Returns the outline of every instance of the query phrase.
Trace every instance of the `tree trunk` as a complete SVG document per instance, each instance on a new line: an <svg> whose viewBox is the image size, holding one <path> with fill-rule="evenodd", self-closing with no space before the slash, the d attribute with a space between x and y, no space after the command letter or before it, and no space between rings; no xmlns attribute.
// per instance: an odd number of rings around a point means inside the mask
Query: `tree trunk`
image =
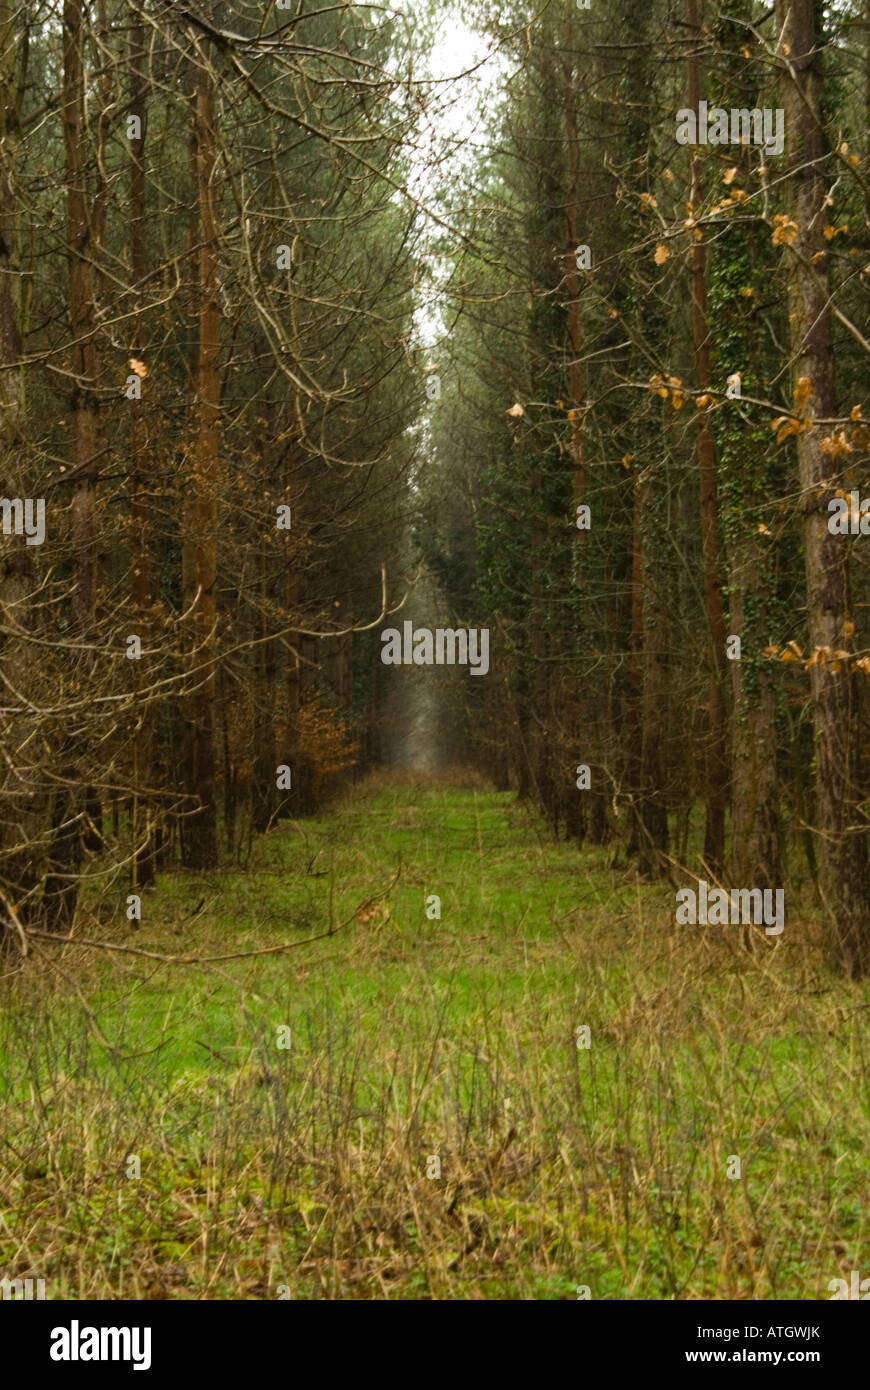
<svg viewBox="0 0 870 1390"><path fill-rule="evenodd" d="M582 362L583 336L580 299L581 281L577 263L577 248L580 236L579 218L580 178L574 59L567 51L563 57L563 78L568 178L566 217L569 251L566 287L568 297L569 371L569 390L571 413L570 453L572 476L572 518L576 517L578 507L586 502L585 424L585 394ZM569 715L573 727L567 780L570 797L566 820L569 835L581 842L588 832L594 844L604 844L609 835L603 774L603 755L600 714L593 709L595 691L591 702L576 689L576 677L569 684L573 707ZM573 534L572 582L578 587L582 581L582 557L586 531L577 529L572 520ZM578 791L573 771L578 765L591 765L591 785L588 791ZM570 42L571 25L566 25L566 49Z"/></svg>
<svg viewBox="0 0 870 1390"><path fill-rule="evenodd" d="M65 0L63 12L63 87L62 104L67 195L67 230L73 386L70 397L73 483L71 531L75 582L72 601L76 641L83 643L93 642L97 584L96 483L96 354L94 334L93 255L87 182L83 32L87 9L86 0ZM86 786L87 756L80 738L66 741L61 755L62 767L55 793L52 820L53 839L44 893L47 921L61 930L72 925L78 891L77 876L83 854L83 823L92 798ZM76 677L81 688L86 688L94 662L89 652L76 654Z"/></svg>
<svg viewBox="0 0 870 1390"><path fill-rule="evenodd" d="M634 817L629 851L637 855L640 871L651 876L659 876L664 862L660 856L668 851L669 837L663 756L665 713L668 707L668 612L657 548L650 539L662 533L665 524L660 514L662 499L655 472L662 466L654 463L640 472L636 480L632 623L633 665L640 670L635 678L635 695L639 697L633 751L635 779L632 784Z"/></svg>
<svg viewBox="0 0 870 1390"><path fill-rule="evenodd" d="M16 183L19 149L19 110L27 52L27 33L18 31L18 6L11 0L0 0L0 450L0 496L23 498L28 491L24 376L22 368L22 311L18 257L19 243ZM0 735L7 755L0 776L0 881L14 908L26 916L23 900L38 880L40 851L38 843L43 797L37 785L38 772L34 764L34 720L24 713L4 717ZM23 536L0 534L0 608L5 626L27 632L33 624L32 597L36 580L35 555ZM9 635L2 640L2 663L10 687L26 699L36 696L34 664L28 642ZM4 937L4 923L0 916L0 943ZM22 70L17 71L16 43Z"/></svg>
<svg viewBox="0 0 870 1390"><path fill-rule="evenodd" d="M270 547L263 545L260 551L259 597L260 631L251 634L260 639L253 650L253 719L254 751L252 763L251 811L253 829L258 833L264 832L270 823L276 802L276 766L286 762L284 757L276 758L275 723L276 698L275 683L275 655L273 642L261 640L267 635L268 619L268 561L272 552ZM293 773L291 764L291 786Z"/></svg>
<svg viewBox="0 0 870 1390"><path fill-rule="evenodd" d="M824 205L829 185L823 169L825 146L821 114L823 78L816 36L814 0L777 0L777 26L782 36L785 122L792 216L800 231L788 251L791 344L794 375L810 384L807 408L815 418L837 414ZM819 884L826 916L827 954L832 964L854 978L870 972L870 899L868 895L866 821L858 806L862 793L857 783L860 755L857 685L848 659L818 662L810 669L816 749L816 814L819 843ZM843 482L838 468L822 451L823 430L816 426L797 435L797 453L804 514L804 542L809 636L812 649L851 650L850 607L847 537L829 533L827 500Z"/></svg>
<svg viewBox="0 0 870 1390"><path fill-rule="evenodd" d="M129 401L132 414L130 433L130 538L131 597L137 631L144 649L151 647L150 544L150 520L147 488L150 455L145 401ZM131 83L131 113L139 117L142 137L130 141L130 258L135 300L141 303L142 288L147 271L147 218L145 153L148 82L144 71L145 39L141 0L131 0L132 22L130 41ZM133 856L132 885L134 890L154 884L154 863L149 796L141 790L153 786L154 709L149 705L142 710L134 748L135 774L132 825ZM132 358L139 362L145 355L146 328L144 313L140 311L133 320L132 337ZM140 687L146 685L147 664L143 672L138 661L134 663L134 677Z"/></svg>
<svg viewBox="0 0 870 1390"><path fill-rule="evenodd" d="M708 871L718 875L724 862L726 804L728 792L727 740L727 710L724 693L726 632L723 611L719 543L718 505L713 437L705 410L697 412L697 441L705 602L711 644L710 669L710 723L706 762L706 816L704 858ZM710 347L707 308L707 262L705 245L699 229L694 227L690 261L691 296L696 388L703 393L710 387ZM697 113L700 99L700 66L697 50L693 48L688 60L688 106ZM694 146L691 156L690 216L703 200L701 157ZM697 34L699 28L697 0L687 0L687 26Z"/></svg>
<svg viewBox="0 0 870 1390"><path fill-rule="evenodd" d="M186 670L190 666L195 640L191 615L196 595L197 511L194 477L190 476L190 484L184 487L180 501L181 519L181 567L182 609L187 618L180 635L181 659ZM183 796L182 811L178 823L181 857L184 864L192 863L194 829L190 812L195 792L193 762L195 705L189 697L182 704L172 724L178 739L177 785ZM200 307L199 284L199 216L193 196L187 226L187 287L186 310L191 319L197 315ZM188 181L193 194L198 186L198 143L196 113L197 73L193 62L185 65L183 80L187 97L193 109L188 148ZM185 461L190 475L194 474L192 463L196 456L198 419L195 404L188 409L185 432ZM187 362L187 399L195 395L198 370L198 356L193 352Z"/></svg>
<svg viewBox="0 0 870 1390"><path fill-rule="evenodd" d="M213 80L204 57L199 72L196 103L197 183L200 231L199 284L198 433L194 462L195 526L195 576L198 595L193 621L194 643L192 658L196 688L192 698L191 755L192 788L199 804L187 831L188 867L202 870L217 866L215 743L214 734L216 627L217 498L219 478L219 332L218 267L214 199L215 153L215 108Z"/></svg>
<svg viewBox="0 0 870 1390"><path fill-rule="evenodd" d="M775 888L782 885L779 834L775 690L770 673L757 665L751 681L746 660L732 662L734 724L732 752L732 837L731 864L732 884L741 888ZM755 599L760 587L756 537L749 535L742 545L735 546L729 562L732 632L745 638L747 595Z"/></svg>

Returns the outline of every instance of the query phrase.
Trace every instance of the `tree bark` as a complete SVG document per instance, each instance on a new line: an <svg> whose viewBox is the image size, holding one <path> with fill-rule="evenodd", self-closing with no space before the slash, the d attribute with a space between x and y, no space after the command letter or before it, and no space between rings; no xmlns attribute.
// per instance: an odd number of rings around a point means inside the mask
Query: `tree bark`
<svg viewBox="0 0 870 1390"><path fill-rule="evenodd" d="M777 0L777 26L782 36L784 103L791 210L799 230L793 244L787 248L792 359L795 378L811 384L807 408L815 419L837 414L827 246L823 233L827 185L823 165L826 149L821 113L823 78L817 43L814 0ZM819 845L819 886L826 916L827 953L831 963L855 979L870 972L870 899L868 895L866 821L859 807L860 741L856 682L848 659L816 663L810 670L816 749L816 814ZM812 649L851 650L852 642L844 625L850 621L848 538L829 533L827 502L833 488L843 485L838 469L822 452L823 428L817 425L799 434L796 443L804 517L804 543L809 636Z"/></svg>
<svg viewBox="0 0 870 1390"><path fill-rule="evenodd" d="M669 844L669 835L663 754L665 714L668 707L668 612L658 559L658 549L649 539L661 532L660 490L655 473L661 465L651 464L637 474L635 485L635 532L632 563L632 693L637 703L633 712L632 766L633 820L628 852L636 855L641 872L656 878L662 871Z"/></svg>
<svg viewBox="0 0 870 1390"><path fill-rule="evenodd" d="M188 868L203 869L215 867L218 861L215 792L215 741L214 737L216 629L217 498L219 481L219 389L220 314L218 294L218 263L214 204L215 150L215 104L213 79L204 56L199 71L196 100L197 182L200 233L199 278L198 433L194 462L195 526L195 574L198 596L193 619L194 645L192 656L196 688L192 698L192 788L199 802L188 833Z"/></svg>
<svg viewBox="0 0 870 1390"><path fill-rule="evenodd" d="M63 0L63 84L62 101L67 199L67 229L73 385L69 403L74 477L71 528L75 584L72 599L75 637L79 644L93 642L97 584L96 471L97 412L92 243L87 176L84 61L84 27L88 11L86 0ZM78 875L83 853L84 822L90 798L86 784L87 758L79 738L65 740L52 813L53 839L44 891L46 916L52 927L63 930L72 924L78 892ZM94 663L90 652L77 653L75 679L85 689Z"/></svg>
<svg viewBox="0 0 870 1390"><path fill-rule="evenodd" d="M705 411L697 412L697 447L705 602L710 638L710 721L706 763L706 815L704 860L709 872L718 874L723 866L725 843L725 819L728 791L727 738L727 709L725 699L726 633L722 597L722 582L719 551L719 524L713 435ZM693 227L690 257L690 276L696 389L703 393L710 387L710 348L707 306L707 251L699 229ZM688 107L697 113L700 99L700 64L696 47L691 49L688 62ZM702 202L702 165L696 146L692 149L690 207L692 215ZM687 0L687 26L697 35L699 31L697 0Z"/></svg>
<svg viewBox="0 0 870 1390"><path fill-rule="evenodd" d="M150 547L151 525L148 500L149 439L145 401L133 400L130 434L130 539L131 601L143 649L151 646ZM144 69L145 37L141 0L132 0L130 46L131 80L131 112L141 121L141 137L130 141L130 259L135 301L141 305L141 288L147 272L147 201L145 154L148 83ZM134 748L135 778L132 823L133 856L132 888L152 886L154 879L154 859L151 841L149 796L140 789L153 785L154 711L150 705L143 709ZM132 357L138 361L145 356L146 325L141 307L132 324ZM133 672L140 687L147 683L137 661Z"/></svg>
<svg viewBox="0 0 870 1390"><path fill-rule="evenodd" d="M22 364L22 305L20 287L18 206L16 187L20 140L19 115L27 57L27 29L20 29L19 7L10 0L0 0L0 451L0 496L23 498L28 493L25 388ZM38 771L34 763L34 720L25 713L5 717L0 734L7 755L0 776L0 880L14 908L24 915L23 901L38 880L40 851L38 845L43 797L37 783ZM7 627L26 633L33 625L32 597L36 581L35 555L23 536L0 534L0 612ZM28 642L9 635L2 640L2 667L11 687L26 700L36 695L34 664ZM0 916L0 942L4 937L4 923Z"/></svg>

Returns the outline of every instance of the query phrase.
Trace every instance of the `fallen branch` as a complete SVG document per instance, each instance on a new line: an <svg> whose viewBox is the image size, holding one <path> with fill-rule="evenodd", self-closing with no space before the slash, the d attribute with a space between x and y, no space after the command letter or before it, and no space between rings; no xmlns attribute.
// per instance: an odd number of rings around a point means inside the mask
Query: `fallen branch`
<svg viewBox="0 0 870 1390"><path fill-rule="evenodd" d="M331 937L355 920L359 906L337 927L301 940L266 948L204 956L195 954L173 955L118 944L68 936L61 936L31 928L17 928L26 936L58 944L79 946L148 958L167 964L181 965L192 964L207 964L231 960L252 958L276 954ZM380 895L365 900L366 904L387 898L399 876L398 869L387 887Z"/></svg>

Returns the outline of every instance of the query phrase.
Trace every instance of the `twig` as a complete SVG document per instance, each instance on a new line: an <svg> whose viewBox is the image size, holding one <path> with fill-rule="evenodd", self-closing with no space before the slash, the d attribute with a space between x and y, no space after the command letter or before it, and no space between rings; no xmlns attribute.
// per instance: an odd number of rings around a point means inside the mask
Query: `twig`
<svg viewBox="0 0 870 1390"><path fill-rule="evenodd" d="M331 937L355 920L359 905L347 919L334 928L304 939L267 948L204 956L191 954L183 955L169 955L144 949L70 936L61 936L31 928L23 929L25 935L57 944L80 946L149 958L168 964L209 964L213 962L251 958L276 954ZM380 894L365 901L370 902L381 901L387 897L395 884L399 873L398 869L386 889Z"/></svg>

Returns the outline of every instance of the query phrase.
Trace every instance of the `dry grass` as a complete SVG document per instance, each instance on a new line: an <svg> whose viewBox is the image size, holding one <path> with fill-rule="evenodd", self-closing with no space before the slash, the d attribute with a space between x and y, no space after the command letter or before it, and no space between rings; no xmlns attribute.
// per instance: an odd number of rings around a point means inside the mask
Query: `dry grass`
<svg viewBox="0 0 870 1390"><path fill-rule="evenodd" d="M868 1146L868 1008L866 988L830 977L821 965L814 920L790 917L781 941L746 954L734 929L675 929L671 889L614 880L604 854L558 845L509 797L406 780L360 785L329 819L280 829L261 842L248 875L168 876L148 901L141 932L128 932L121 912L81 933L160 952L259 950L335 927L334 936L286 953L196 968L68 946L46 946L5 989L0 1044L4 1092L0 1130L0 1274L45 1277L49 1297L122 1297L573 1298L582 1284L597 1298L820 1298L840 1271L869 1268L865 1159ZM432 892L442 897L441 921L427 919L423 904ZM575 1028L590 1026L592 1049L577 1050ZM290 1050L276 1047L278 1026L291 1027ZM727 1178L729 1155L741 1158L741 1179ZM139 1156L141 1177L127 1176L128 1155Z"/></svg>

